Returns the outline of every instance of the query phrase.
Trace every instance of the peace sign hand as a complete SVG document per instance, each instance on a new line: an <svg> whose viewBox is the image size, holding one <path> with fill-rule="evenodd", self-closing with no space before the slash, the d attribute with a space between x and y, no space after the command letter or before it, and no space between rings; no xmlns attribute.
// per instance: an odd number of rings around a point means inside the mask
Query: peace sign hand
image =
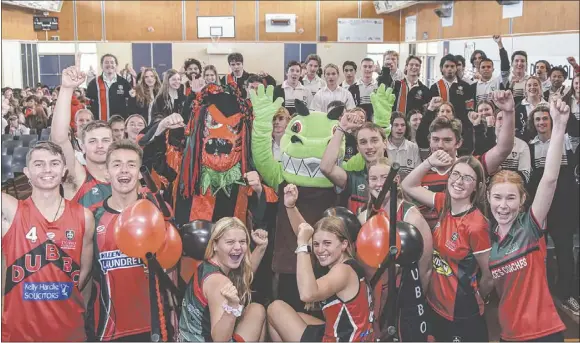
<svg viewBox="0 0 580 343"><path fill-rule="evenodd" d="M62 76L61 87L66 88L70 88L75 89L86 81L86 74L80 70L80 61L81 53L76 53L75 56L75 65L67 68L62 72Z"/></svg>

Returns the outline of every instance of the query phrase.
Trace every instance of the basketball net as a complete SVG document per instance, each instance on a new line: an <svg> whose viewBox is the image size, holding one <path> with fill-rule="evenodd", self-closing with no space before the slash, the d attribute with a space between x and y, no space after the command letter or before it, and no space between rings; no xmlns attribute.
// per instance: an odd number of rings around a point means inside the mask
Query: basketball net
<svg viewBox="0 0 580 343"><path fill-rule="evenodd" d="M219 45L219 41L221 37L222 36L212 36L214 35L210 36L212 42L211 44L215 47L217 47Z"/></svg>

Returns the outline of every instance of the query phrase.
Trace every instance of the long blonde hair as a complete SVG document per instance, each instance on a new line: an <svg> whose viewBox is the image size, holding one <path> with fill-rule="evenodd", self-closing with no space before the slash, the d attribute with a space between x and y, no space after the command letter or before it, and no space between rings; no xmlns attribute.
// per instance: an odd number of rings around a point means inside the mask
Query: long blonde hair
<svg viewBox="0 0 580 343"><path fill-rule="evenodd" d="M205 252L205 259L208 260L214 256L214 250L218 241L220 240L227 231L234 229L239 229L244 230L248 246L244 254L243 261L239 268L230 270L227 276L236 288L238 292L238 295L242 304L246 305L251 302L251 289L250 287L253 280L253 273L250 258L250 251L249 247L250 241L250 237L247 227L238 218L232 217L224 217L216 222L212 230L210 239Z"/></svg>

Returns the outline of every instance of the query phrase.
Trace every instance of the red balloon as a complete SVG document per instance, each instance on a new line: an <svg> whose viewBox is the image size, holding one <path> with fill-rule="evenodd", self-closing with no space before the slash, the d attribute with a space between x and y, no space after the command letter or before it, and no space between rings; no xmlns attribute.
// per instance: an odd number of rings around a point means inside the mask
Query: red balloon
<svg viewBox="0 0 580 343"><path fill-rule="evenodd" d="M146 253L155 253L160 249L165 240L165 223L163 215L153 203L145 199L141 199L131 206L127 208L119 215L115 224L114 233L116 244L123 253L131 257L137 257L146 260Z"/></svg>
<svg viewBox="0 0 580 343"><path fill-rule="evenodd" d="M356 241L357 252L356 253L357 257L365 264L374 268L378 268L388 254L389 252L389 220L383 213L378 213L370 219L362 226ZM401 244L400 237L397 231L396 240L396 245L400 252Z"/></svg>
<svg viewBox="0 0 580 343"><path fill-rule="evenodd" d="M182 256L182 241L178 231L171 223L167 223L167 226L165 236L165 241L163 245L156 254L157 261L158 261L162 268L167 269L174 267Z"/></svg>

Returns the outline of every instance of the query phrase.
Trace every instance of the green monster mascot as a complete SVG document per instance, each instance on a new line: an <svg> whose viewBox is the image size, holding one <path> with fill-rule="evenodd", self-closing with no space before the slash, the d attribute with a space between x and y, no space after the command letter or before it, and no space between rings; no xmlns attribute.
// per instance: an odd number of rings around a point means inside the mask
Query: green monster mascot
<svg viewBox="0 0 580 343"><path fill-rule="evenodd" d="M283 99L273 100L273 87L269 86L266 90L261 84L256 92L251 92L251 100L255 116L251 138L252 157L257 170L267 185L278 191L279 199L284 199L284 187L288 184L295 184L299 190L299 197L296 205L307 222L313 224L319 220L326 209L337 205L337 195L332 183L321 173L320 164L324 151L338 124L338 120L342 113L342 108L338 111L332 110L329 114L310 110L300 101L296 101L297 112L288 124L280 143L281 161L275 160L272 150L272 121L276 112L281 106ZM279 286L274 291L278 298L285 301L298 311L304 311L304 306L298 296L296 280L296 256L294 252L297 247L295 235L290 224L288 216L282 200L280 200L277 215L272 268L277 275L276 279ZM385 86L381 85L379 89L370 96L374 114L374 122L385 129L389 134L391 113L394 99L390 89L385 90ZM366 165L359 153L343 165L344 142L337 163L342 164L345 170L362 170Z"/></svg>

